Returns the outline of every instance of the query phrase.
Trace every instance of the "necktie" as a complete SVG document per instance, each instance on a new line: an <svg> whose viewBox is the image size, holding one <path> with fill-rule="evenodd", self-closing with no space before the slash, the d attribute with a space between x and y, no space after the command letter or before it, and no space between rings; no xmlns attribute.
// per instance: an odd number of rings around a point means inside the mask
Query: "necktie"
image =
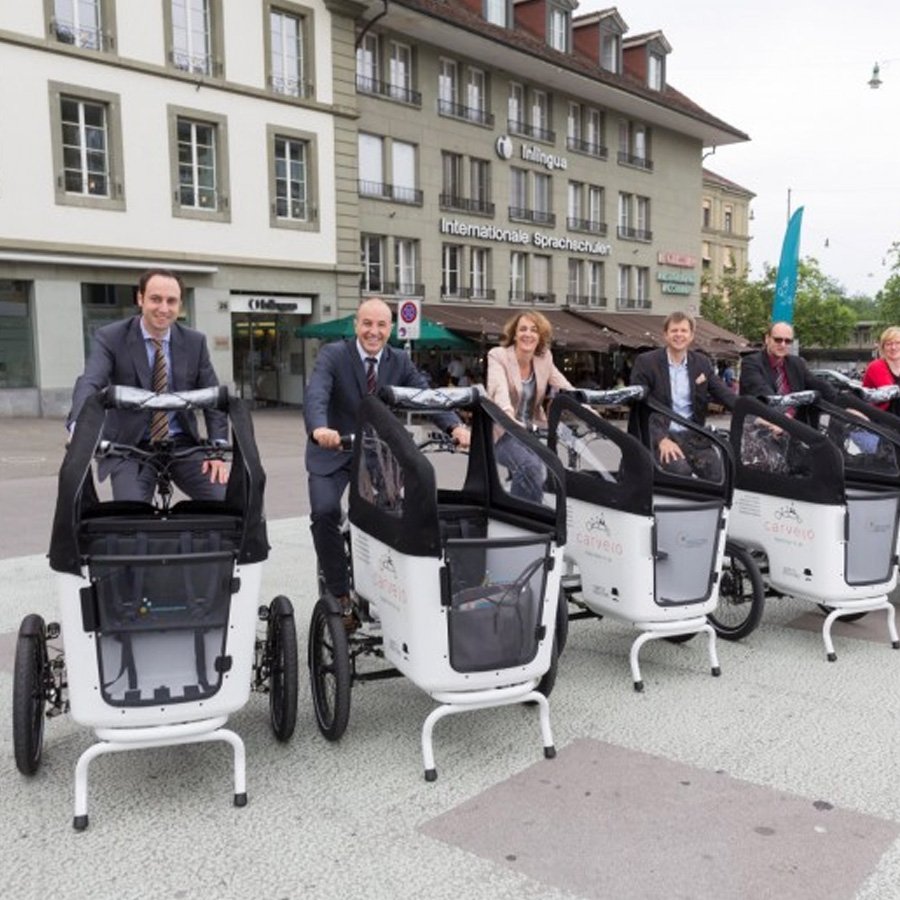
<svg viewBox="0 0 900 900"><path fill-rule="evenodd" d="M782 363L774 367L775 381L778 394L783 395L790 393L791 389L787 379L785 365ZM793 418L796 413L796 407L786 407L783 411L786 416Z"/></svg>
<svg viewBox="0 0 900 900"><path fill-rule="evenodd" d="M151 339L155 349L154 362L152 376L152 388L155 393L163 393L167 391L168 385L166 362L161 339ZM151 418L150 439L152 443L166 440L169 436L168 413L164 411L154 411Z"/></svg>
<svg viewBox="0 0 900 900"><path fill-rule="evenodd" d="M373 394L376 392L377 384L377 380L376 369L377 359L373 357L367 357L366 360L367 365L366 380L367 394Z"/></svg>

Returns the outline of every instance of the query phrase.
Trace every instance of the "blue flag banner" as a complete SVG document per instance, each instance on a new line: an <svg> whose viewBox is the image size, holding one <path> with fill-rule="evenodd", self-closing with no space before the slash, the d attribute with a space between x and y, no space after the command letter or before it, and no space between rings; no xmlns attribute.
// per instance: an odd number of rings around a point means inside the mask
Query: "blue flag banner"
<svg viewBox="0 0 900 900"><path fill-rule="evenodd" d="M799 207L791 217L785 233L777 275L775 293L772 310L771 321L792 323L797 280L800 236L803 207Z"/></svg>

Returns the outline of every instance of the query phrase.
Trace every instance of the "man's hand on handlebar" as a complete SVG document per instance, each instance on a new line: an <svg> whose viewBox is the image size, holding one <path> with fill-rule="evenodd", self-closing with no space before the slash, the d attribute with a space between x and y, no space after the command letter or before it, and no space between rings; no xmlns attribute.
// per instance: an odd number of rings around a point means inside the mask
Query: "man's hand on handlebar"
<svg viewBox="0 0 900 900"><path fill-rule="evenodd" d="M229 476L229 469L225 460L216 458L208 458L203 461L201 469L202 473L209 476L210 483L226 484Z"/></svg>
<svg viewBox="0 0 900 900"><path fill-rule="evenodd" d="M467 449L470 447L471 439L471 432L465 425L457 425L451 432L451 436L457 445L462 449Z"/></svg>
<svg viewBox="0 0 900 900"><path fill-rule="evenodd" d="M338 450L342 449L342 441L340 433L333 429L326 427L320 427L313 430L311 436L313 441L323 448L328 449Z"/></svg>
<svg viewBox="0 0 900 900"><path fill-rule="evenodd" d="M684 459L684 454L680 446L673 440L667 437L663 437L658 444L658 449L661 463L665 465L680 459Z"/></svg>

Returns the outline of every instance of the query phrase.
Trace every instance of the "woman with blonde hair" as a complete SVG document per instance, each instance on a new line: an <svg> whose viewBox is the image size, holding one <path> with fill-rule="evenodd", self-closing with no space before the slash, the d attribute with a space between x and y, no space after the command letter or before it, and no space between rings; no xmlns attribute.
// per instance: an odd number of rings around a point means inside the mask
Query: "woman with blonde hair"
<svg viewBox="0 0 900 900"><path fill-rule="evenodd" d="M543 314L535 310L518 312L505 323L500 346L489 351L487 365L487 394L503 411L526 427L544 427L547 423L544 403L550 389L571 388L571 384L554 364L550 349L552 326ZM545 468L538 458L521 443L504 433L498 440L496 446L496 460L509 469L512 481L511 493L515 496L541 503Z"/></svg>
<svg viewBox="0 0 900 900"><path fill-rule="evenodd" d="M896 385L900 386L900 326L889 326L882 333L879 339L879 356L867 366L863 379L863 386L874 388ZM900 402L896 397L893 401L876 404L881 408L886 410L896 415L900 415Z"/></svg>

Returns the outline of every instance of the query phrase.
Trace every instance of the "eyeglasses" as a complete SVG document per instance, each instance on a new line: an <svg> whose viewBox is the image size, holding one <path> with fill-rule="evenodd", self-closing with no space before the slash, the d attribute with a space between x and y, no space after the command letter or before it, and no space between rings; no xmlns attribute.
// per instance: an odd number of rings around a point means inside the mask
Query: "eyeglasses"
<svg viewBox="0 0 900 900"><path fill-rule="evenodd" d="M900 341L896 340L889 340L891 341L886 341L881 345L884 347L893 347L900 346Z"/></svg>
<svg viewBox="0 0 900 900"><path fill-rule="evenodd" d="M792 344L794 339L790 337L771 336L771 340L775 343L779 344L790 345Z"/></svg>

